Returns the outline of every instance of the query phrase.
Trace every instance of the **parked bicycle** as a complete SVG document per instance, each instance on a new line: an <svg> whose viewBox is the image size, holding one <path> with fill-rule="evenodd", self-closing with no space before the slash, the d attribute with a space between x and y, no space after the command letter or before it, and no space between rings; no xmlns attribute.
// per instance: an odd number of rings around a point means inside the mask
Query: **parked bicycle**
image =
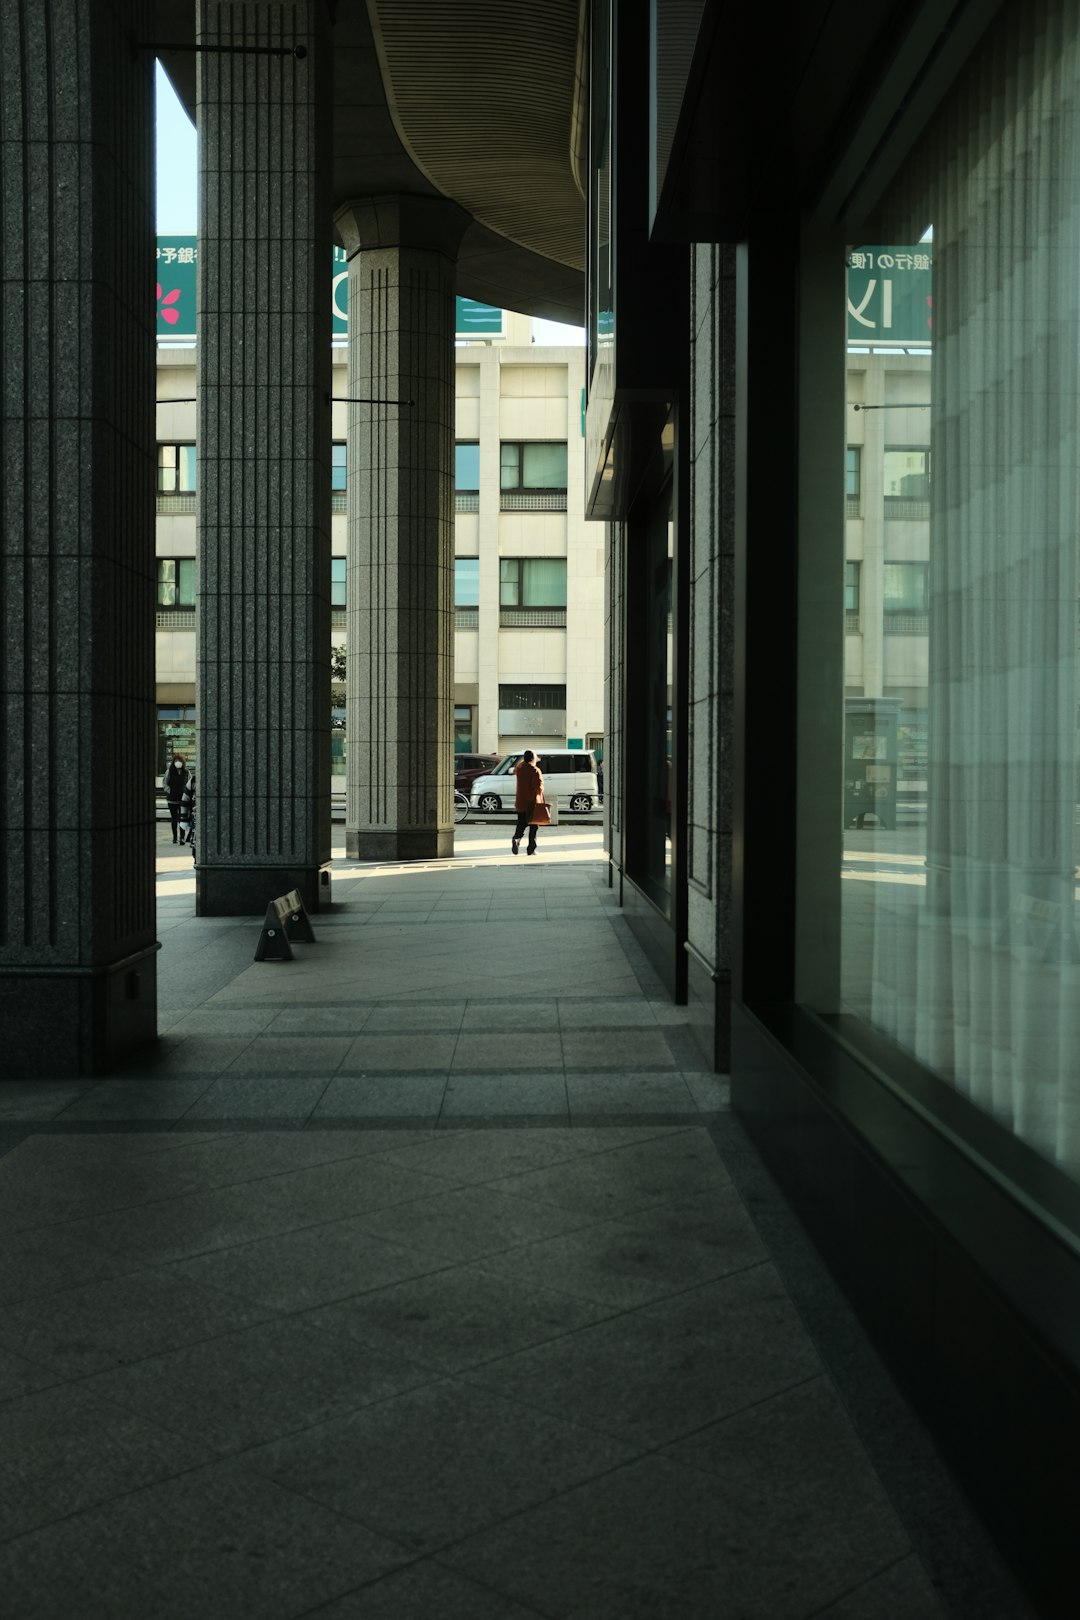
<svg viewBox="0 0 1080 1620"><path fill-rule="evenodd" d="M461 790L455 789L454 800L454 815L456 823L462 823L467 819L470 807L470 799Z"/></svg>

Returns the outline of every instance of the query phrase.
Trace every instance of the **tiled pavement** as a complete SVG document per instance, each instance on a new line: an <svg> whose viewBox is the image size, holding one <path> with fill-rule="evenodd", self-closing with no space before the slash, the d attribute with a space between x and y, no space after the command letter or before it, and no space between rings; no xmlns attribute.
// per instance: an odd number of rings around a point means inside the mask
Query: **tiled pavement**
<svg viewBox="0 0 1080 1620"><path fill-rule="evenodd" d="M333 908L291 964L252 964L257 922L193 919L189 865L165 845L161 862L161 1052L117 1077L87 1084L6 1082L0 1110L0 1608L5 1616L140 1620L322 1616L329 1620L750 1620L925 1620L945 1614L1014 1617L1025 1612L922 1432L901 1402L729 1113L723 1080L702 1071L682 1013L663 998L606 888L596 832L562 827L536 862L510 861L501 829L467 827L453 866L364 871L338 863Z"/></svg>

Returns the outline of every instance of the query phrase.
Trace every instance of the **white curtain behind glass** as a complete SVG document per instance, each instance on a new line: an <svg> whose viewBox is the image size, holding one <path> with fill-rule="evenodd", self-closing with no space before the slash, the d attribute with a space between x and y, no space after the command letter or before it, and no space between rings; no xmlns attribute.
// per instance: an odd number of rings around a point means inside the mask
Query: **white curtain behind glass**
<svg viewBox="0 0 1080 1620"><path fill-rule="evenodd" d="M905 176L911 217L934 225L927 884L922 908L875 899L871 1016L874 1023L1044 1153L1080 1173L1080 983L1075 930L1076 729L1077 725L1078 359L1080 340L1080 27L1076 6L1013 4L1003 15Z"/></svg>

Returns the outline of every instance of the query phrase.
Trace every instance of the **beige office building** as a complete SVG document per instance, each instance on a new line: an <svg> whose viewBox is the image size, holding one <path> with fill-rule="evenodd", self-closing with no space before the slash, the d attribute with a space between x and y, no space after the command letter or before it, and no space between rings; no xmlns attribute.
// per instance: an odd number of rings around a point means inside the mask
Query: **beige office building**
<svg viewBox="0 0 1080 1620"><path fill-rule="evenodd" d="M531 319L504 311L501 336L457 343L456 354L454 741L456 751L505 752L519 746L549 747L570 742L603 750L604 616L603 527L584 519L582 420L585 349L534 343ZM161 345L158 352L158 433L156 669L158 716L157 769L176 748L193 760L197 727L195 593L197 444L194 347ZM346 651L346 440L347 349L337 345L333 350L332 646ZM345 768L344 689L333 688L332 769L342 792Z"/></svg>

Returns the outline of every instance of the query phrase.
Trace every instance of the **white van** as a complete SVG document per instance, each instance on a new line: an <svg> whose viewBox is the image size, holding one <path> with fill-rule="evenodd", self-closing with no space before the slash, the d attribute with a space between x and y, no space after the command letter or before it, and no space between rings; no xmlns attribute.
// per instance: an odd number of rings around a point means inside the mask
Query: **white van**
<svg viewBox="0 0 1080 1620"><path fill-rule="evenodd" d="M560 810L587 812L599 804L600 798L596 770L596 759L591 750L569 750L564 748L537 751L537 762L544 779L546 798L558 804ZM476 778L469 789L471 804L482 813L514 809L516 780L512 772L524 753L517 752L507 755L489 774Z"/></svg>

